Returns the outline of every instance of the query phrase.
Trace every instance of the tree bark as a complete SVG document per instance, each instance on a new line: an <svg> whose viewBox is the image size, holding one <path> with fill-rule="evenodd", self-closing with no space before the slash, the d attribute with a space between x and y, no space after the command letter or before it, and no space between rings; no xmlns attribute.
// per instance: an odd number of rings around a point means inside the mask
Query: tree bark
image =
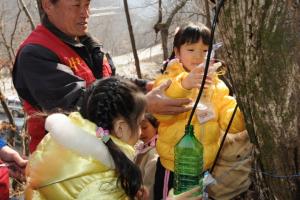
<svg viewBox="0 0 300 200"><path fill-rule="evenodd" d="M164 60L168 59L168 54L169 56L168 49L168 39L169 29L171 25L172 21L174 17L179 11L180 9L184 7L188 0L181 0L174 8L171 12L169 16L167 18L165 22L162 22L162 16L160 15L161 13L159 12L159 19L158 21L154 26L155 31L157 34L160 30L161 32L162 45L163 53L163 58ZM162 10L161 6L161 2L159 2L159 11L161 11Z"/></svg>
<svg viewBox="0 0 300 200"><path fill-rule="evenodd" d="M135 61L135 64L138 78L142 78L142 74L141 73L139 60L137 50L136 48L134 35L131 22L129 10L127 0L123 0L124 6L126 17L128 28L129 33L131 42L132 49Z"/></svg>
<svg viewBox="0 0 300 200"><path fill-rule="evenodd" d="M264 0L252 1L226 1L219 20L219 31L224 43L225 59L230 68L230 72L236 91L238 100L245 115L247 127L251 140L256 144L259 152L258 158L261 168L256 171L256 185L266 185L269 192L266 192L265 188L260 188L260 199L296 199L299 194L300 148L300 87L299 83L300 77L300 28L299 1L293 0Z"/></svg>
<svg viewBox="0 0 300 200"><path fill-rule="evenodd" d="M210 1L206 0L205 0L204 4L205 2L205 6L206 20L206 25L207 27L211 28L211 24L210 9L209 2Z"/></svg>

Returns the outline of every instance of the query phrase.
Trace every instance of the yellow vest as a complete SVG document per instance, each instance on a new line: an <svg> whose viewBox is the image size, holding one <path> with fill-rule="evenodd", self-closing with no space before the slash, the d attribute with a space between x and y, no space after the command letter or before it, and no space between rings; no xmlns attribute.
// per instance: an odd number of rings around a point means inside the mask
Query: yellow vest
<svg viewBox="0 0 300 200"><path fill-rule="evenodd" d="M39 145L36 151L31 156L26 169L27 183L25 194L25 199L54 200L85 199L103 199L101 200L107 199L116 200L127 199L127 197L121 186L117 186L117 175L114 169L109 169L109 168L92 157L82 156L75 152L70 150L54 141L50 134L47 134ZM90 134L95 135L96 125L89 121L82 118L79 113L72 113L69 117L72 122L86 131ZM112 136L114 143L132 160L134 156L134 151L133 147ZM95 137L96 141L101 139Z"/></svg>

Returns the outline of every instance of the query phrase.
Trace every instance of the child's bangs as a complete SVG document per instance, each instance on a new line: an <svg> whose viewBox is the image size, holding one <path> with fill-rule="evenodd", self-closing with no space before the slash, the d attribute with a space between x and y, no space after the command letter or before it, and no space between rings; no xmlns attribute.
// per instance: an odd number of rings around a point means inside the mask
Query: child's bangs
<svg viewBox="0 0 300 200"><path fill-rule="evenodd" d="M190 44L197 43L201 39L204 44L208 45L210 41L210 33L209 29L208 29L204 27L192 26L190 26L185 28L180 39L180 44Z"/></svg>
<svg viewBox="0 0 300 200"><path fill-rule="evenodd" d="M202 40L199 29L197 31L197 29L193 27L189 27L183 32L180 43L183 44L190 44L197 43L201 38Z"/></svg>

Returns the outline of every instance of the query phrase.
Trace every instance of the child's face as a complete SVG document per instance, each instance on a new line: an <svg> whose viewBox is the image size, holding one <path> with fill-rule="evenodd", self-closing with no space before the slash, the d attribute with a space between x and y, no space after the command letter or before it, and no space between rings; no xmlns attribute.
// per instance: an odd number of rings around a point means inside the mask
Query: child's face
<svg viewBox="0 0 300 200"><path fill-rule="evenodd" d="M151 138L155 136L156 135L156 131L157 131L155 127L153 127L153 125L146 119L144 119L141 124L141 134L140 139L145 143L146 143L151 140Z"/></svg>
<svg viewBox="0 0 300 200"><path fill-rule="evenodd" d="M205 57L208 50L208 45L206 45L202 42L201 38L198 42L190 44L184 43L186 44L181 45L179 49L175 47L174 51L176 56L180 61L182 63L186 70L190 71L194 69L195 67L204 62Z"/></svg>
<svg viewBox="0 0 300 200"><path fill-rule="evenodd" d="M124 139L123 137L123 141L124 141L133 146L134 145L136 144L141 135L141 125L144 118L144 114L138 118L138 123L137 121L138 126L135 132L130 129L128 125L128 133L126 138L126 133Z"/></svg>

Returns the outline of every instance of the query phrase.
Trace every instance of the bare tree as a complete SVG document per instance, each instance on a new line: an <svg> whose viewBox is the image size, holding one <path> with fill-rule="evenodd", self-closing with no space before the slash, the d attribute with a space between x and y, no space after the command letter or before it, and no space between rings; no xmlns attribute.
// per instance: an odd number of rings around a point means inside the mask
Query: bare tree
<svg viewBox="0 0 300 200"><path fill-rule="evenodd" d="M161 21L163 20L162 9L162 0L159 0L158 3L158 20L156 24L154 25L154 29L156 33L160 32L161 34L162 45L163 53L163 57L165 61L168 57L168 41L169 29L171 25L173 19L180 9L184 7L188 0L182 0L177 4L175 6L170 13L165 22Z"/></svg>
<svg viewBox="0 0 300 200"><path fill-rule="evenodd" d="M9 58L10 64L12 64L14 58L13 54L13 50L6 38L4 31L4 24L2 20L2 17L0 17L0 33L2 40L2 42L1 42L5 48L8 56Z"/></svg>
<svg viewBox="0 0 300 200"><path fill-rule="evenodd" d="M5 48L7 56L8 57L4 63L0 62L2 66L0 67L1 70L3 65L4 66L6 66L11 72L13 63L15 56L15 51L13 47L13 41L15 37L17 26L18 25L21 12L21 10L18 6L19 9L16 15L16 16L15 20L13 24L11 24L13 27L11 34L9 34L10 38L7 38L7 36L5 30L8 30L5 26L5 19L3 18L3 14L4 12L1 13L0 20L0 33L1 43ZM6 103L4 94L2 92L0 88L0 101L1 105L3 108L4 112L13 128L13 134L11 137L12 141L11 141L13 144L14 140L14 136L17 130L15 127L16 127L14 119Z"/></svg>
<svg viewBox="0 0 300 200"><path fill-rule="evenodd" d="M30 12L29 12L27 7L23 0L19 0L20 3L24 12L25 12L25 14L27 17L30 23L31 27L31 28L33 31L35 27L32 16L31 16Z"/></svg>
<svg viewBox="0 0 300 200"><path fill-rule="evenodd" d="M15 50L13 47L13 42L15 37L17 26L18 25L21 12L21 10L18 6L19 9L16 15L15 22L12 24L10 25L13 25L13 29L10 35L10 38L7 38L5 32L5 30L8 30L5 27L5 21L3 17L3 11L0 17L0 35L2 40L1 44L2 43L6 50L6 51L10 65L7 66L12 66L15 56Z"/></svg>
<svg viewBox="0 0 300 200"><path fill-rule="evenodd" d="M16 56L15 51L13 47L14 37L15 39L14 35L15 36L18 24L18 22L20 18L21 13L21 9L19 7L19 10L16 16L15 22L13 28L13 30L10 35L10 46L12 50L13 57L14 57Z"/></svg>
<svg viewBox="0 0 300 200"><path fill-rule="evenodd" d="M206 26L210 28L211 28L211 22L210 11L209 0L204 0L205 6L206 20Z"/></svg>
<svg viewBox="0 0 300 200"><path fill-rule="evenodd" d="M251 139L258 147L258 163L260 167L256 169L256 181L254 185L260 193L259 199L299 199L300 181L299 175L300 167L300 87L299 83L300 77L300 25L300 2L295 0L262 0L258 1L225 1L224 8L221 16L219 29L225 45L225 58L230 67L231 74L238 96L238 100L245 115L248 131Z"/></svg>
<svg viewBox="0 0 300 200"><path fill-rule="evenodd" d="M17 5L18 3L16 14L13 12L16 15L13 17L10 16L13 15L9 12L1 12L0 21L0 36L2 45L5 47L9 62L11 67L14 60L16 52L16 49L14 45L18 39L18 25L20 30L20 24L22 11L24 11L25 15L29 22L31 26L30 26L32 31L34 28L34 24L33 19L30 14L28 10L26 5L23 0L17 0ZM4 17L8 17L10 21L14 20L14 22L12 23L7 21ZM11 33L7 33L10 31L11 29ZM5 15L5 13L10 13Z"/></svg>
<svg viewBox="0 0 300 200"><path fill-rule="evenodd" d="M128 29L130 37L132 49L134 57L136 69L138 78L142 78L142 74L141 73L139 60L137 51L135 42L134 35L131 22L129 10L127 0L123 0L125 12L127 21Z"/></svg>

